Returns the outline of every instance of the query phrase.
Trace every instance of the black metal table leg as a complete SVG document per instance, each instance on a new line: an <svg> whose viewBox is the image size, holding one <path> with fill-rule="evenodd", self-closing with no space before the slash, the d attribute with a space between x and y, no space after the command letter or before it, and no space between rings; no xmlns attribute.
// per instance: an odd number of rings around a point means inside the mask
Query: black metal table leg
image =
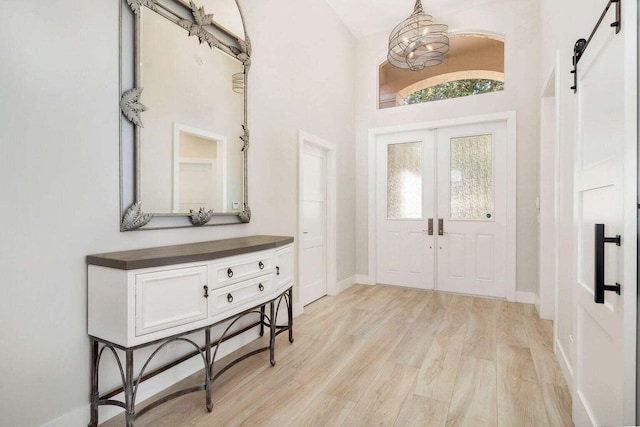
<svg viewBox="0 0 640 427"><path fill-rule="evenodd" d="M133 371L133 350L127 348L126 353L126 364L125 387L125 395L126 427L134 427L135 415L135 405L133 393L134 382Z"/></svg>
<svg viewBox="0 0 640 427"><path fill-rule="evenodd" d="M261 316L260 320L261 322L260 329L260 335L261 337L264 336L264 328L265 310L265 305L260 306Z"/></svg>
<svg viewBox="0 0 640 427"><path fill-rule="evenodd" d="M294 343L293 332L293 287L291 287L288 291L289 296L288 313L288 327L289 339L290 343Z"/></svg>
<svg viewBox="0 0 640 427"><path fill-rule="evenodd" d="M273 367L276 363L275 358L275 348L276 326L276 320L274 303L273 299L270 303L270 346L269 344L270 352L270 362Z"/></svg>
<svg viewBox="0 0 640 427"><path fill-rule="evenodd" d="M91 411L89 427L97 427L98 423L98 402L99 398L98 375L98 369L97 362L99 347L99 342L90 337L91 351L91 392L90 399Z"/></svg>
<svg viewBox="0 0 640 427"><path fill-rule="evenodd" d="M211 352L211 332L210 328L205 328L205 356L206 360L205 377L206 403L206 405L208 412L211 412L213 408L212 397L212 379L213 371L212 373Z"/></svg>

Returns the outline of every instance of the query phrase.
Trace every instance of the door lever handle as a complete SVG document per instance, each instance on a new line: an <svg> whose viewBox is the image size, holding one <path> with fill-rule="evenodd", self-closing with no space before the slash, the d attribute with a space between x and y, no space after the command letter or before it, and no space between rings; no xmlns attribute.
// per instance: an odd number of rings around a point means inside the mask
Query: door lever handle
<svg viewBox="0 0 640 427"><path fill-rule="evenodd" d="M605 285L605 243L614 243L618 246L621 246L621 238L620 234L615 237L605 237L605 224L595 224L595 255L594 294L594 302L598 304L604 304L605 300L605 291L612 291L619 295L621 294L621 285L617 283L614 285Z"/></svg>
<svg viewBox="0 0 640 427"><path fill-rule="evenodd" d="M439 236L443 236L445 234L444 229L444 220L442 219L438 219L438 234Z"/></svg>
<svg viewBox="0 0 640 427"><path fill-rule="evenodd" d="M433 234L433 218L429 218L428 221L428 235L432 236Z"/></svg>

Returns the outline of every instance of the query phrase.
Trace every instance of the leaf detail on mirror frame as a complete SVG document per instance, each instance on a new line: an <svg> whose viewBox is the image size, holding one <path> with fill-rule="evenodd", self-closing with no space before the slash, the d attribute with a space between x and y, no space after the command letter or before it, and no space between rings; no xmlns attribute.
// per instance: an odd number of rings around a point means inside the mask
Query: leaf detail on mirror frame
<svg viewBox="0 0 640 427"><path fill-rule="evenodd" d="M150 222L154 215L152 214L144 214L141 207L141 202L139 201L130 206L127 210L123 216L121 227L122 231L128 231L135 230L144 226Z"/></svg>
<svg viewBox="0 0 640 427"><path fill-rule="evenodd" d="M190 7L196 23L183 19L178 19L177 24L188 31L190 36L198 36L200 44L207 43L212 48L221 48L221 42L211 33L204 28L204 26L209 25L213 23L213 14L206 14L203 7L199 7L192 1L190 1Z"/></svg>
<svg viewBox="0 0 640 427"><path fill-rule="evenodd" d="M244 206L244 210L238 214L239 218L240 219L242 223L249 223L251 219L251 210L249 206L245 203Z"/></svg>
<svg viewBox="0 0 640 427"><path fill-rule="evenodd" d="M131 9L136 16L140 16L140 10L141 6L145 6L153 10L156 10L157 0L126 0Z"/></svg>
<svg viewBox="0 0 640 427"><path fill-rule="evenodd" d="M241 151L245 151L249 149L250 141L250 137L248 128L244 125L242 125L242 126L244 133L243 135L239 137L243 142L244 143L242 148Z"/></svg>
<svg viewBox="0 0 640 427"><path fill-rule="evenodd" d="M192 10L192 13L196 22L200 26L209 25L213 23L213 14L206 14L203 7L198 8L196 4L192 1L190 1L190 6Z"/></svg>
<svg viewBox="0 0 640 427"><path fill-rule="evenodd" d="M198 212L193 211L195 210L190 210L190 214L189 217L192 225L197 226L201 226L206 224L214 215L214 211L212 210L206 211L204 207L200 208Z"/></svg>
<svg viewBox="0 0 640 427"><path fill-rule="evenodd" d="M177 21L178 25L185 29L189 32L189 36L194 36L198 37L200 44L206 43L212 48L221 48L220 41L211 33L202 27L202 26L187 20L181 19Z"/></svg>
<svg viewBox="0 0 640 427"><path fill-rule="evenodd" d="M143 88L133 88L123 93L120 103L121 110L127 119L137 126L143 127L140 115L141 112L146 111L147 107L140 103L139 101Z"/></svg>

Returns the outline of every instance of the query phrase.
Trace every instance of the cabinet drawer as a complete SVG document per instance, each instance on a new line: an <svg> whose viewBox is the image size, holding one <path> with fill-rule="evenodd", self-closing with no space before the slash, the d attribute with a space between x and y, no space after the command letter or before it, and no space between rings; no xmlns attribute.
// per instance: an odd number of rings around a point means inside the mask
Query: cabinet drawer
<svg viewBox="0 0 640 427"><path fill-rule="evenodd" d="M291 281L293 276L293 268L294 264L293 259L293 246L288 246L278 250L276 253L275 269L276 269L275 275L276 285L276 289L278 289Z"/></svg>
<svg viewBox="0 0 640 427"><path fill-rule="evenodd" d="M221 313L231 310L253 300L257 300L262 296L272 291L273 287L273 282L272 275L266 275L253 279L249 280L222 288L216 289L213 293L210 307L212 316L216 316Z"/></svg>
<svg viewBox="0 0 640 427"><path fill-rule="evenodd" d="M239 281L248 278L273 271L273 251L233 257L232 257L221 263L216 264L213 268L213 280L215 281L214 288L222 287Z"/></svg>
<svg viewBox="0 0 640 427"><path fill-rule="evenodd" d="M205 319L208 317L208 306L204 287L208 285L208 271L206 265L186 268L138 274L135 278L135 335L139 336Z"/></svg>

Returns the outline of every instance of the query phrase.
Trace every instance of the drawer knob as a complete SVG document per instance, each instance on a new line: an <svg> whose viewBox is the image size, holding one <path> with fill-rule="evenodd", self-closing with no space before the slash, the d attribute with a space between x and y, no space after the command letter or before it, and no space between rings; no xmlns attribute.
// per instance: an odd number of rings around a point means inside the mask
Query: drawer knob
<svg viewBox="0 0 640 427"><path fill-rule="evenodd" d="M203 288L204 288L204 297L207 298L209 297L209 292L208 294L209 289L208 286L205 285Z"/></svg>
<svg viewBox="0 0 640 427"><path fill-rule="evenodd" d="M280 275L280 267L278 266L276 266L276 275Z"/></svg>
<svg viewBox="0 0 640 427"><path fill-rule="evenodd" d="M234 273L233 272L231 268L228 268L227 273L228 277L231 278L232 278Z"/></svg>
<svg viewBox="0 0 640 427"><path fill-rule="evenodd" d="M260 283L258 287L261 292L264 291L264 287L262 283Z"/></svg>
<svg viewBox="0 0 640 427"><path fill-rule="evenodd" d="M231 293L230 292L227 296L227 299L229 303L232 303L233 301L233 297Z"/></svg>
<svg viewBox="0 0 640 427"><path fill-rule="evenodd" d="M260 261L258 265L259 265L260 270L263 270L264 269L264 265L262 261Z"/></svg>

